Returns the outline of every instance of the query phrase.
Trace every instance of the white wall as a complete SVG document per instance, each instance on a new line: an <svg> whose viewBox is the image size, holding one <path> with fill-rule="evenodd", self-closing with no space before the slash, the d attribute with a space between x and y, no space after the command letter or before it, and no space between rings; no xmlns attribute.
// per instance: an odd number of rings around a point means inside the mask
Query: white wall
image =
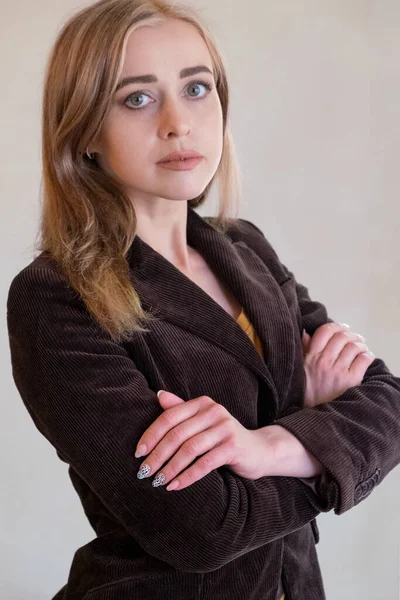
<svg viewBox="0 0 400 600"><path fill-rule="evenodd" d="M311 296L325 303L332 319L349 323L352 330L364 334L368 345L396 374L400 374L399 343L400 319L400 286L399 121L400 5L398 0L250 0L191 0L213 29L227 59L232 91L232 126L244 175L244 199L240 216L256 221L299 281L308 286ZM0 424L2 484L1 491L1 549L0 596L9 600L40 600L51 597L66 581L74 551L94 537L69 479L66 465L59 460L49 443L36 431L12 381L4 308L10 281L17 272L32 260L39 215L41 94L45 58L63 20L85 3L69 0L21 0L13 4L0 0L0 57L3 83L0 98L0 120L2 284L0 291L3 304L1 347L3 417ZM400 469L393 470L365 501L344 515L324 514L318 517L321 539L318 549L328 600L391 600L399 597L399 515ZM213 203L200 213L212 214Z"/></svg>

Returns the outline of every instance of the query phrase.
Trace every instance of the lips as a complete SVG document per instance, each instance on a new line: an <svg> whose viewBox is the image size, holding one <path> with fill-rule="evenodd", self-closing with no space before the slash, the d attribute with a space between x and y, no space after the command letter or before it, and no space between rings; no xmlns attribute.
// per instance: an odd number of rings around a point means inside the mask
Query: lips
<svg viewBox="0 0 400 600"><path fill-rule="evenodd" d="M158 162L160 163L174 161L186 160L194 158L202 158L202 155L194 151L185 151L183 152L175 152L168 155L167 155L159 161Z"/></svg>

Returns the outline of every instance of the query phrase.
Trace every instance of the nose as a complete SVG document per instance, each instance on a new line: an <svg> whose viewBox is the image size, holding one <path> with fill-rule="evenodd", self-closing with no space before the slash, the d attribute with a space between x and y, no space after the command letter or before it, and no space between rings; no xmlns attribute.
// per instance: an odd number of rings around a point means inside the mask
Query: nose
<svg viewBox="0 0 400 600"><path fill-rule="evenodd" d="M159 134L161 138L166 139L172 135L179 137L189 135L191 128L189 114L178 100L170 99L166 99L161 110L159 129Z"/></svg>

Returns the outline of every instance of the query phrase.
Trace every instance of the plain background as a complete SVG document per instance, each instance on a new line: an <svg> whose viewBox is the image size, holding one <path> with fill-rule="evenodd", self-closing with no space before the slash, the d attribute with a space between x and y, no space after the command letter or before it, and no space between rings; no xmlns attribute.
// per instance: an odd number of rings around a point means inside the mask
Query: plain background
<svg viewBox="0 0 400 600"><path fill-rule="evenodd" d="M311 297L324 302L332 319L349 323L352 330L364 334L369 348L399 375L400 284L399 123L400 3L396 0L206 0L190 1L213 29L227 62L232 94L231 122L243 175L244 198L239 216L255 221L298 280L308 286ZM22 0L12 3L1 0L0 39L2 82L0 121L2 283L0 292L3 303L1 347L3 417L0 423L1 455L1 597L8 600L41 600L51 597L66 581L74 552L94 536L67 475L67 465L59 461L52 446L38 433L18 394L12 379L4 306L12 277L33 259L40 207L41 157L40 141L42 84L45 59L63 21L84 4L75 0ZM326 588L328 600L391 600L399 598L400 471L398 467L358 506L339 517L331 513L318 516L321 540L317 547ZM204 215L215 213L213 199L199 211Z"/></svg>

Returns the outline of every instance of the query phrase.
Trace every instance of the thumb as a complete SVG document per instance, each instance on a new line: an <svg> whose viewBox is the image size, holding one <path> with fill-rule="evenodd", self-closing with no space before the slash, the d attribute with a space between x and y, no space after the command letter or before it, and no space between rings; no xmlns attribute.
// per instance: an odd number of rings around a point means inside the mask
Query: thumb
<svg viewBox="0 0 400 600"><path fill-rule="evenodd" d="M172 393L162 390L157 391L157 395L159 402L163 409L167 409L180 403L186 402L178 396Z"/></svg>
<svg viewBox="0 0 400 600"><path fill-rule="evenodd" d="M305 329L303 329L302 338L303 349L306 353L309 348L309 344L311 339L311 336L307 333Z"/></svg>

